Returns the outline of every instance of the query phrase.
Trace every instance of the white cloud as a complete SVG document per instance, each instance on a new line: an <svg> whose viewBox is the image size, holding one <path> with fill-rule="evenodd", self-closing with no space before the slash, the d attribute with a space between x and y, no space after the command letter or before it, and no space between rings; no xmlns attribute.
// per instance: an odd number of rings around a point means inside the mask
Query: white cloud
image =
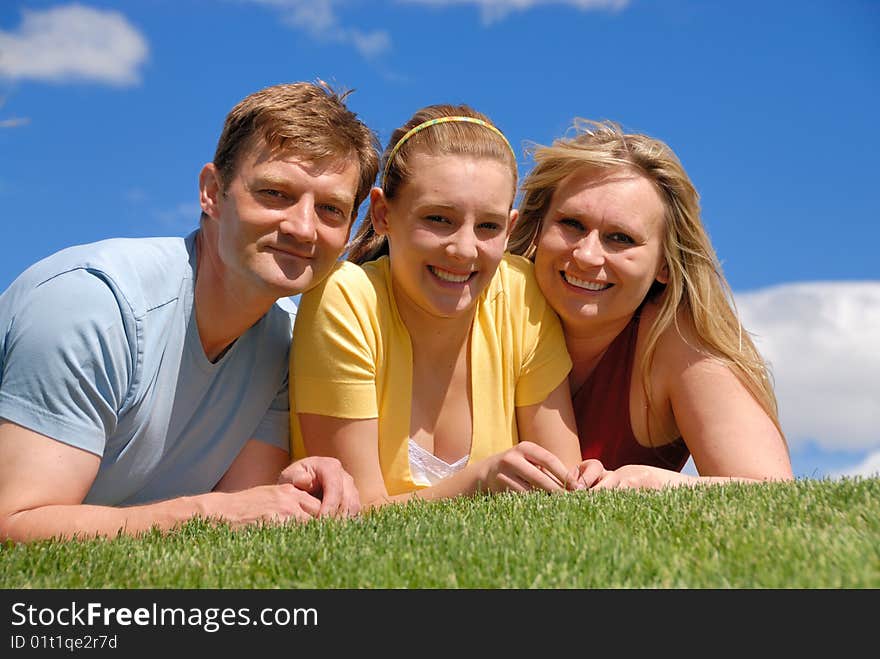
<svg viewBox="0 0 880 659"><path fill-rule="evenodd" d="M867 456L861 463L850 468L835 472L832 476L840 477L845 476L853 477L857 476L866 477L880 477L880 450Z"/></svg>
<svg viewBox="0 0 880 659"><path fill-rule="evenodd" d="M100 10L76 4L70 4L43 10L22 10L22 23L16 31L0 31L0 77L58 82L73 80L89 80L115 85L131 85L139 82L139 67L146 59L148 52L147 40L136 30L120 12Z"/></svg>
<svg viewBox="0 0 880 659"><path fill-rule="evenodd" d="M455 5L476 5L481 11L481 15L484 22L488 23L498 20L515 11L526 11L540 5L565 5L582 11L599 10L621 10L627 7L631 0L398 0L403 3L418 4L440 7L445 7Z"/></svg>
<svg viewBox="0 0 880 659"><path fill-rule="evenodd" d="M15 118L0 119L0 128L12 128L21 126L26 125L30 123L30 119L25 117L13 117Z"/></svg>
<svg viewBox="0 0 880 659"><path fill-rule="evenodd" d="M880 447L880 281L862 282L823 282L788 284L736 295L736 300L744 325L752 335L758 348L770 364L774 376L782 426L791 445L811 440L826 450L872 450Z"/></svg>
<svg viewBox="0 0 880 659"><path fill-rule="evenodd" d="M274 8L281 13L283 21L294 28L305 30L314 40L335 43L350 44L365 57L374 57L390 49L391 41L387 32L378 30L365 32L356 28L343 26L338 19L335 9L338 5L343 4L345 0L243 0L245 1Z"/></svg>

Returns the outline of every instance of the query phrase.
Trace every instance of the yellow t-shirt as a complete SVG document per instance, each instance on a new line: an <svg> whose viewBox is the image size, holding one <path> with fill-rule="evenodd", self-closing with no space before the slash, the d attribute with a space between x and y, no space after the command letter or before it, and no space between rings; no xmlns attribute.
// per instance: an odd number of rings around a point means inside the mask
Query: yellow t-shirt
<svg viewBox="0 0 880 659"><path fill-rule="evenodd" d="M412 353L409 333L398 312L392 288L388 256L359 266L343 261L320 285L302 296L295 323L290 364L291 450L295 459L306 456L297 416L299 412L354 419L378 418L380 466L389 495L419 490L410 473L408 451L412 387ZM540 403L566 378L571 366L560 323L540 292L528 259L506 254L490 283L479 299L470 336L470 366L473 416L470 462L476 462L513 446L518 441L515 408Z"/></svg>

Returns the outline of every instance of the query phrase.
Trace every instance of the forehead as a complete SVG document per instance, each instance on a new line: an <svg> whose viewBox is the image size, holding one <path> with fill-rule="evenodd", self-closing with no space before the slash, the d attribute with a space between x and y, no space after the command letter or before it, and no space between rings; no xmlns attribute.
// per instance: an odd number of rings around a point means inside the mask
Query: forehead
<svg viewBox="0 0 880 659"><path fill-rule="evenodd" d="M359 183L360 165L355 155L335 156L316 160L292 150L279 151L261 143L242 151L237 166L236 175L249 176L259 175L270 176L274 173L283 176L295 175L323 180L330 184L351 188L351 194L354 195Z"/></svg>
<svg viewBox="0 0 880 659"><path fill-rule="evenodd" d="M408 162L409 177L402 183L424 191L460 184L464 182L472 183L476 180L486 185L500 185L513 190L516 184L515 178L508 165L490 157L483 157L466 154L439 154L417 153L409 157Z"/></svg>
<svg viewBox="0 0 880 659"><path fill-rule="evenodd" d="M620 169L608 171L598 171L591 169L582 169L574 172L563 179L554 191L551 203L553 207L570 212L578 212L603 218L622 220L630 218L653 222L662 222L665 216L665 206L659 191L653 182L635 170L627 169Z"/></svg>

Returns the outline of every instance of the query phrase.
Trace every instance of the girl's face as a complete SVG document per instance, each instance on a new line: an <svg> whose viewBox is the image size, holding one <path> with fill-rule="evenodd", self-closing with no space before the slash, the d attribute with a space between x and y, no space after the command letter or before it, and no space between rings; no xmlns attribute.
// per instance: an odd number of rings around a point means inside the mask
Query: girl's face
<svg viewBox="0 0 880 659"><path fill-rule="evenodd" d="M504 253L517 213L511 209L515 183L509 167L492 159L453 155L430 155L417 153L410 158L412 177L401 185L394 199L386 199L380 188L373 189L371 196L371 210L375 231L388 237L393 285L398 305L404 318L412 312L445 318L457 317L472 309L494 275Z"/></svg>
<svg viewBox="0 0 880 659"><path fill-rule="evenodd" d="M592 327L595 321L627 321L641 304L655 280L665 283L668 277L663 250L665 223L664 207L658 191L648 179L630 170L622 169L597 175L594 171L584 170L573 173L563 180L554 192L538 238L535 260L536 277L545 297L560 317L567 332Z"/></svg>

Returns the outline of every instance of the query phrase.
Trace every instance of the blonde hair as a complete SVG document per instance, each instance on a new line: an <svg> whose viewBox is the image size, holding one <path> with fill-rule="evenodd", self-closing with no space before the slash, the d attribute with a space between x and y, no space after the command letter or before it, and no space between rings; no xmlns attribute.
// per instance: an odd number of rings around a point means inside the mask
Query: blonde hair
<svg viewBox="0 0 880 659"><path fill-rule="evenodd" d="M665 234L663 240L663 254L669 271L668 282L665 286L656 281L647 297L659 300L660 309L648 333L645 354L639 368L649 409L651 405L648 375L660 336L672 325L682 334L678 324L678 312L685 313L690 318L701 344L697 348L728 365L782 434L775 395L768 367L739 320L732 293L700 216L699 195L674 152L665 143L642 134L627 134L614 122L577 119L572 127L576 135L555 140L551 146L534 146L532 150L535 166L523 181L519 218L509 241L509 251L533 259L542 222L557 186L570 174L585 169L596 171L597 176L621 168L636 172L652 182L660 194L665 210Z"/></svg>
<svg viewBox="0 0 880 659"><path fill-rule="evenodd" d="M386 199L393 199L403 185L413 174L411 159L415 153L424 153L432 155L463 155L478 158L488 158L505 164L510 168L513 184L511 194L512 203L517 183L517 166L515 157L507 140L487 116L465 105L436 104L424 107L416 112L405 124L393 132L382 158L383 177L381 186ZM376 233L372 221L371 208L348 246L346 259L358 264L379 258L389 252L387 237ZM467 118L433 123L407 135L412 130L427 122L450 117Z"/></svg>
<svg viewBox="0 0 880 659"><path fill-rule="evenodd" d="M351 220L356 216L358 207L368 195L377 175L380 144L376 135L346 107L345 100L351 92L337 93L321 80L314 83L302 82L276 85L265 88L246 97L229 112L217 145L213 162L219 173L222 184L226 187L233 178L242 152L256 144L260 139L273 154L291 153L310 161L318 162L355 157L359 165L360 175Z"/></svg>

